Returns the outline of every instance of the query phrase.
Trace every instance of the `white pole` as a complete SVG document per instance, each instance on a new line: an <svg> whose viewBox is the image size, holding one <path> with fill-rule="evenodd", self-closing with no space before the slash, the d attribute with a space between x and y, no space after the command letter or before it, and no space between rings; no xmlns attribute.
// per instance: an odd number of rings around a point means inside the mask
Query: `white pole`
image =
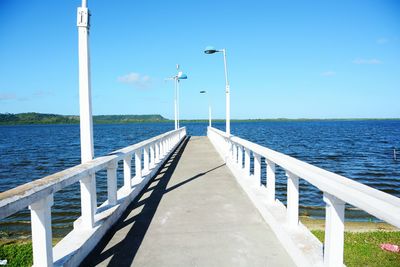
<svg viewBox="0 0 400 267"><path fill-rule="evenodd" d="M224 60L225 79L226 81L226 133L229 137L230 135L230 88L228 79L227 66L226 53L226 49L223 49L222 52L223 52Z"/></svg>
<svg viewBox="0 0 400 267"><path fill-rule="evenodd" d="M93 159L94 155L93 136L92 113L91 95L90 72L89 41L89 30L90 26L89 19L90 16L86 0L82 0L82 7L79 7L77 13L78 39L79 61L79 85L80 107L80 129L81 151L81 162L84 163ZM85 226L89 228L93 227L94 223L94 215L96 211L96 191L95 176L91 175L82 179L80 184L81 188L82 221Z"/></svg>
<svg viewBox="0 0 400 267"><path fill-rule="evenodd" d="M177 115L177 78L174 78L174 87L175 85L174 91L175 89L174 95L175 93L174 102L174 110L175 114L174 112L175 120L175 130L179 129L178 128Z"/></svg>
<svg viewBox="0 0 400 267"><path fill-rule="evenodd" d="M177 82L177 125L179 129L180 127L180 110L179 95L180 83L178 78L176 78Z"/></svg>
<svg viewBox="0 0 400 267"><path fill-rule="evenodd" d="M82 7L78 7L78 15L77 20L79 43L79 85L80 107L80 128L81 150L81 159L82 163L92 160L94 156L93 141L92 111L91 95L90 72L89 43L89 11L86 6L88 1L84 0L82 2Z"/></svg>
<svg viewBox="0 0 400 267"><path fill-rule="evenodd" d="M209 127L211 127L212 126L211 117L212 112L210 103L209 105Z"/></svg>

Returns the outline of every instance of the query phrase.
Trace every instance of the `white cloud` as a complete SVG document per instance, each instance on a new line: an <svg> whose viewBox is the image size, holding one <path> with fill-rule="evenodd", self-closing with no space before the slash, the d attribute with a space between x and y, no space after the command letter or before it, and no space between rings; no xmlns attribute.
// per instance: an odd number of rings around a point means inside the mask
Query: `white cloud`
<svg viewBox="0 0 400 267"><path fill-rule="evenodd" d="M376 41L377 43L383 45L381 44L385 44L389 42L389 39L385 38L380 38Z"/></svg>
<svg viewBox="0 0 400 267"><path fill-rule="evenodd" d="M328 76L326 77L331 76L335 76L336 74L336 72L332 71L326 71L322 73L321 72L321 76Z"/></svg>
<svg viewBox="0 0 400 267"><path fill-rule="evenodd" d="M151 85L151 80L150 76L146 75L138 74L140 73L131 72L131 73L121 76L118 77L117 80L119 82L127 84L130 84L140 89L149 89Z"/></svg>
<svg viewBox="0 0 400 267"><path fill-rule="evenodd" d="M9 100L15 99L17 98L15 94L9 93L0 93L0 101Z"/></svg>
<svg viewBox="0 0 400 267"><path fill-rule="evenodd" d="M382 64L382 61L381 61L377 59L357 59L353 60L353 63L356 64L369 64L371 65Z"/></svg>
<svg viewBox="0 0 400 267"><path fill-rule="evenodd" d="M52 91L40 90L38 90L34 92L33 95L35 97L41 97L54 96L54 92Z"/></svg>
<svg viewBox="0 0 400 267"><path fill-rule="evenodd" d="M12 100L23 101L27 101L32 99L39 98L50 97L54 95L54 92L52 91L38 90L28 95L17 95L13 93L0 93L0 101Z"/></svg>

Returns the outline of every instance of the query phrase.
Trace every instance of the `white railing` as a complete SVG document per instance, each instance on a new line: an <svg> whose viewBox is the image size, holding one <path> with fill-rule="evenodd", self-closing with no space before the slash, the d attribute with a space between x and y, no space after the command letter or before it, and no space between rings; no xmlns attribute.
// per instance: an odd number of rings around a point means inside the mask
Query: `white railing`
<svg viewBox="0 0 400 267"><path fill-rule="evenodd" d="M119 218L130 203L141 191L183 139L186 135L186 128L180 128L116 151L106 156L99 157L91 161L34 181L15 188L0 194L0 220L29 206L31 214L33 257L34 266L77 266L92 249L111 226ZM52 243L51 216L51 207L53 203L53 193L79 181L81 185L81 207L82 213L80 218L74 222L74 229L53 248ZM107 169L107 189L108 199L97 208L96 197L95 173ZM123 188L117 189L117 167L119 161L123 161L124 183ZM132 156L135 160L135 177L131 176Z"/></svg>
<svg viewBox="0 0 400 267"><path fill-rule="evenodd" d="M304 261L304 265L343 266L344 232L344 223L345 203L348 203L396 227L400 227L400 199L347 178L306 163L278 152L234 136L228 137L223 131L208 127L208 137L225 161L240 182L247 181L253 189L245 192L255 197L251 200L258 202L261 209L267 207L265 218L276 223L272 227L277 233L278 238L282 235L288 235L281 239L289 249L300 251L304 256L314 249L315 254ZM310 238L308 229L304 235L312 245L308 247L307 242L302 242L301 233L305 228L299 221L299 179L303 179L310 183L323 192L323 199L326 204L325 233L325 240L322 253L322 246L318 246L315 239ZM278 164L286 173L287 179L287 206L282 209L282 205L275 195L275 169ZM266 167L266 186L261 185L261 158L265 159ZM252 176L250 172L251 157L253 158L254 170ZM265 199L256 199L256 191L262 192L257 196Z"/></svg>

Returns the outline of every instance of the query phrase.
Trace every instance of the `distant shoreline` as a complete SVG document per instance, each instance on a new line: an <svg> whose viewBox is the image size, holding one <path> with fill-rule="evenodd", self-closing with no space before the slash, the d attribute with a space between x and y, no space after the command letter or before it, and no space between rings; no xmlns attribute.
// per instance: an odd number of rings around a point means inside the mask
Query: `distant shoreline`
<svg viewBox="0 0 400 267"><path fill-rule="evenodd" d="M32 113L21 113L17 114L5 113L0 113L0 125L54 125L59 125L63 124L70 125L79 124L79 116L75 115L44 114L31 112ZM122 124L145 123L172 123L175 121L165 118L158 114L153 114L149 115L97 115L93 116L93 124ZM312 122L335 121L399 121L400 118L323 118L325 119L317 118L298 118L294 119L290 118L266 118L264 119L231 119L231 122ZM186 119L181 121L181 123L208 123L207 119ZM211 122L225 122L225 119L216 119Z"/></svg>

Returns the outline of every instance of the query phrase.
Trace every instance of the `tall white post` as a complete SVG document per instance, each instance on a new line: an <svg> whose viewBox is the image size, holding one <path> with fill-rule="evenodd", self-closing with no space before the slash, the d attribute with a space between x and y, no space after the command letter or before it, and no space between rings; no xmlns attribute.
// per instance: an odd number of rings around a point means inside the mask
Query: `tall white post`
<svg viewBox="0 0 400 267"><path fill-rule="evenodd" d="M298 226L299 216L298 218L299 210L299 178L295 175L288 171L286 171L286 174L288 178L287 181L287 212L288 220L290 227L294 227Z"/></svg>
<svg viewBox="0 0 400 267"><path fill-rule="evenodd" d="M212 112L211 105L209 105L209 127L212 127Z"/></svg>
<svg viewBox="0 0 400 267"><path fill-rule="evenodd" d="M89 46L89 29L90 25L89 20L90 15L85 0L82 0L82 7L79 7L77 11L78 40L79 62L79 85L80 107L80 128L81 150L81 159L82 163L92 160L94 155L93 142L92 110L91 95L90 67Z"/></svg>
<svg viewBox="0 0 400 267"><path fill-rule="evenodd" d="M230 135L230 89L227 70L226 50L227 49L223 49L224 65L225 74L226 86L226 133L229 137Z"/></svg>
<svg viewBox="0 0 400 267"><path fill-rule="evenodd" d="M33 263L35 267L46 266L53 266L52 234L51 221L51 207L53 204L53 196L52 194L36 202L32 203L29 207L31 211L32 242L33 254Z"/></svg>
<svg viewBox="0 0 400 267"><path fill-rule="evenodd" d="M180 127L180 108L179 95L180 83L178 78L176 78L177 82L177 125L179 129Z"/></svg>
<svg viewBox="0 0 400 267"><path fill-rule="evenodd" d="M86 0L82 0L82 7L78 7L77 14L78 38L79 68L79 85L80 107L80 130L81 152L81 162L84 163L92 160L94 156L93 135L92 110L91 95L90 67L89 46L89 35L90 21L89 23L90 14L88 9ZM95 214L97 205L96 195L95 174L80 180L81 195L82 221L87 227L93 227Z"/></svg>
<svg viewBox="0 0 400 267"><path fill-rule="evenodd" d="M324 266L343 266L344 235L344 220L345 202L339 199L334 196L324 192L323 198L326 205L325 231L324 254Z"/></svg>
<svg viewBox="0 0 400 267"><path fill-rule="evenodd" d="M265 160L267 167L266 165L267 188L267 192L268 198L267 196L267 201L271 203L275 202L275 163L267 159Z"/></svg>
<svg viewBox="0 0 400 267"><path fill-rule="evenodd" d="M178 81L176 76L174 79L174 108L175 126L175 130L178 129L178 118L177 111L178 113L177 108L177 85Z"/></svg>

